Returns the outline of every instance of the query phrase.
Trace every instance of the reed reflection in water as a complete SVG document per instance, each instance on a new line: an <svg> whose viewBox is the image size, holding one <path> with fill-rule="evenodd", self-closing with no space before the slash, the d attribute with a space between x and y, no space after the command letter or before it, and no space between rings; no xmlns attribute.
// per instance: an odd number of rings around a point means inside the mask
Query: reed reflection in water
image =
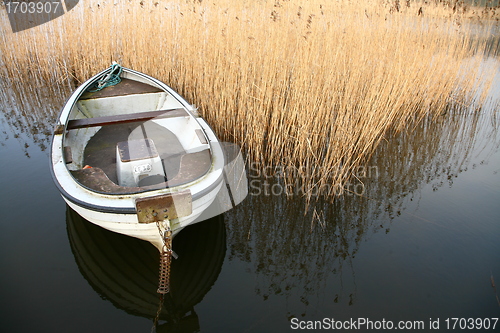
<svg viewBox="0 0 500 333"><path fill-rule="evenodd" d="M500 147L498 101L499 91L495 91L496 101L490 99L486 105L467 108L455 107L438 117L430 117L411 125L411 130L401 132L393 137L387 137L377 149L366 166L360 170L352 181L354 192L345 191L336 196L333 201L321 198L308 204L292 190L300 187L291 187L291 197L285 196L286 186L281 177L282 169L278 168L263 173L249 172L250 191L246 203L225 215L228 230L228 241L231 260L246 262L256 277L255 292L265 300L277 296L284 296L287 300L289 317L308 317L324 299L324 294L331 294L330 302L351 306L356 303L357 288L353 261L364 243L377 234L388 234L412 201L417 206L422 197L422 189L430 186L433 191L452 186L461 173L478 167L476 159L480 158L480 164L487 164ZM441 221L429 221L408 211L405 215L424 223L434 223L444 228L450 228ZM326 281L334 279L337 290L325 290L333 286ZM466 199L457 203L467 205Z"/></svg>
<svg viewBox="0 0 500 333"><path fill-rule="evenodd" d="M41 151L45 151L49 146L56 118L66 99L70 94L71 88L60 84L49 84L35 81L31 82L22 82L0 78L0 110L1 108L0 123L4 126L8 126L15 131L14 138L19 141L27 157L30 157L27 148L31 145L36 145ZM2 130L0 134L2 143L9 139L6 130Z"/></svg>

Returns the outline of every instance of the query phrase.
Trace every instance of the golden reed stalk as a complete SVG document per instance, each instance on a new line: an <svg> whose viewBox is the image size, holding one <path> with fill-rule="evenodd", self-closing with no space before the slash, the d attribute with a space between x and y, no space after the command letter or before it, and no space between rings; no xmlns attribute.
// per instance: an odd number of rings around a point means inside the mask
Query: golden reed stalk
<svg viewBox="0 0 500 333"><path fill-rule="evenodd" d="M429 116L438 117L451 108L479 103L488 91L488 84L498 67L485 74L479 70L485 53L492 44L491 31L497 8L482 9L465 5L460 1L347 1L296 0L280 1L187 1L178 3L163 1L116 1L85 1L60 18L38 27L12 34L4 12L1 21L0 56L5 68L1 76L39 86L80 82L116 61L124 66L145 72L166 82L199 107L221 139L236 142L244 148L251 163L261 167L270 166L299 170L306 176L299 179L311 192L330 184L342 184L350 178L354 169L367 161L381 140L392 133L408 129L409 124ZM286 184L297 182L297 173L290 172L281 180Z"/></svg>

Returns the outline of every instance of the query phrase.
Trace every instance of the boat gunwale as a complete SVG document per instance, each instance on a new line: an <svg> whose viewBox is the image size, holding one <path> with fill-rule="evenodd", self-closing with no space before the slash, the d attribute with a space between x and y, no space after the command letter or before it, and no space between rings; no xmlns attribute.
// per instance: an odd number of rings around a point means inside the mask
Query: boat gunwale
<svg viewBox="0 0 500 333"><path fill-rule="evenodd" d="M117 207L92 204L79 199L69 194L57 180L56 182L56 186L65 199L83 208L102 213L125 214L136 214L136 207ZM192 200L195 201L205 196L219 186L223 180L222 172L217 180L213 182L202 190L192 195ZM146 193L151 196L157 196L155 195L165 194L164 189L130 194L115 194L120 198L106 198L109 200L120 200L126 197L145 197L137 194L142 194ZM82 186L86 191L98 194L102 193L89 191L86 187ZM173 192L166 192L171 193Z"/></svg>

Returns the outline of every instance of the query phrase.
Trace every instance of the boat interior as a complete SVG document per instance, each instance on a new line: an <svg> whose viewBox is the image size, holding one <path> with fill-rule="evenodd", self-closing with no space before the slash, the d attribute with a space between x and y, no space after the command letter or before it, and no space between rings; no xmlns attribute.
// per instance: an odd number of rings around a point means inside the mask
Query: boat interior
<svg viewBox="0 0 500 333"><path fill-rule="evenodd" d="M196 180L208 172L212 164L210 148L206 135L196 119L186 111L185 107L169 93L140 77L129 78L127 73L123 73L121 82L96 92L85 92L75 104L70 113L63 144L65 161L74 178L82 185L94 191L111 194L134 193L181 185Z"/></svg>

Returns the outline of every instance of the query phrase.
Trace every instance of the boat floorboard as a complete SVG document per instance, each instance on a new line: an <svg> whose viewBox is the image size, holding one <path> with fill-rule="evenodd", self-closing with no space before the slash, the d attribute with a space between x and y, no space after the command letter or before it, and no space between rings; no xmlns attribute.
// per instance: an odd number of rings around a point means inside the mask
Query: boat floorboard
<svg viewBox="0 0 500 333"><path fill-rule="evenodd" d="M180 161L182 156L186 153L176 136L169 130L153 122L140 122L103 126L89 141L84 152L84 164L102 169L111 181L118 185L116 166L116 146L118 142L147 138L152 139L162 160L167 179L171 179L179 173Z"/></svg>

